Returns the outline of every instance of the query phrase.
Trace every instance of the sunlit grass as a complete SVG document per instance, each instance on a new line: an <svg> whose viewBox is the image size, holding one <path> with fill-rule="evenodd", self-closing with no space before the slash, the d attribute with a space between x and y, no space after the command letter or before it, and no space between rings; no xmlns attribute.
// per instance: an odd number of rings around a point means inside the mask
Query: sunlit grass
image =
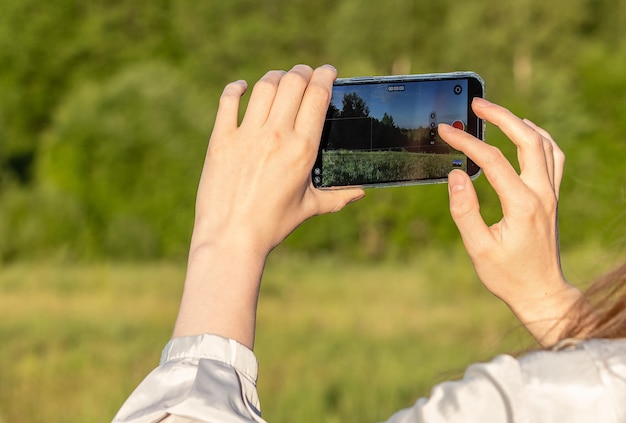
<svg viewBox="0 0 626 423"><path fill-rule="evenodd" d="M157 361L160 346L167 341L179 294L182 269L176 266L158 264L147 266L103 265L75 266L32 263L9 267L0 271L0 422L82 422L109 421L122 399Z"/></svg>
<svg viewBox="0 0 626 423"><path fill-rule="evenodd" d="M255 350L260 362L259 388L265 417L272 422L321 422L378 421L426 394L434 383L461 375L468 363L488 359L499 352L520 350L533 344L506 308L479 284L464 253L460 249L424 251L408 262L345 262L329 256L313 258L278 251L270 258L262 288ZM70 265L66 264L22 263L0 268L0 422L76 422L109 421L126 397L158 362L160 351L169 338L178 305L185 271L183 263ZM617 257L598 248L590 247L566 253L564 260L565 273L577 284L606 269Z"/></svg>

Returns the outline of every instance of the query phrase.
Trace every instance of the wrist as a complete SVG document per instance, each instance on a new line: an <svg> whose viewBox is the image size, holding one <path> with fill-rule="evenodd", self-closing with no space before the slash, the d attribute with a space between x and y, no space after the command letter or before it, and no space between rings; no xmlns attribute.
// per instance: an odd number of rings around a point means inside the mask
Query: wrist
<svg viewBox="0 0 626 423"><path fill-rule="evenodd" d="M516 301L515 305L509 304L509 306L513 312L522 323L542 346L550 346L559 341L563 332L570 322L575 316L570 315L574 306L582 296L581 292L562 278L561 278L559 286L551 291L542 292L532 298Z"/></svg>
<svg viewBox="0 0 626 423"><path fill-rule="evenodd" d="M237 243L226 240L218 242L204 242L195 237L191 244L182 300L173 336L178 337L210 333L233 339L251 348L253 347L256 318L256 310L261 279L266 257L243 243Z"/></svg>

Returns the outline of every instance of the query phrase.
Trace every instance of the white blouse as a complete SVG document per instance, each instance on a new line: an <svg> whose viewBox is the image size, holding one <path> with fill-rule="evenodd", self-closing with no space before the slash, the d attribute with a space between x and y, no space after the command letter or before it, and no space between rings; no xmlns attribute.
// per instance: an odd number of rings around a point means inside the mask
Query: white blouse
<svg viewBox="0 0 626 423"><path fill-rule="evenodd" d="M490 362L471 365L461 380L442 383L434 387L429 398L419 399L412 407L402 410L391 416L387 423L430 422L515 422L626 423L626 339L614 340L592 340L578 343L565 350L532 352L519 359L506 355L500 355ZM126 401L114 419L113 423L130 422L207 422L216 423L265 422L261 417L259 400L256 387L258 364L253 352L235 341L209 334L198 336L171 339L163 351L160 366L150 373Z"/></svg>

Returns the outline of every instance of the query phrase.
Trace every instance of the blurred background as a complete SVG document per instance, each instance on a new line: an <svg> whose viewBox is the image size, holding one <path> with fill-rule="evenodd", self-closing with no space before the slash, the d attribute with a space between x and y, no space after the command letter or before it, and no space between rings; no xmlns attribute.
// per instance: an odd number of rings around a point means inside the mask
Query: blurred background
<svg viewBox="0 0 626 423"><path fill-rule="evenodd" d="M568 156L560 204L560 231L566 275L582 283L616 259L626 247L626 3L616 0L421 1L239 0L219 1L2 0L0 12L0 421L107 421L142 377L157 363L159 350L168 339L179 296L192 222L195 192L221 89L226 83L241 78L253 83L269 69L288 69L296 63L335 65L341 77L472 70L486 80L487 97L549 130ZM425 394L440 372L460 369L486 352L511 348L495 334L514 325L478 286L447 210L446 185L369 190L365 199L337 214L311 219L289 237L270 264L262 294L259 325L264 329L256 347L262 364L261 392L269 421L376 421ZM499 202L482 176L476 182L486 221L499 220ZM514 160L516 152L495 127L487 127L487 139ZM419 333L417 321L431 329L422 335L430 341L408 343L407 336ZM407 381L407 368L388 369L404 362L418 367ZM290 353L294 363L281 367L278 357ZM375 301L390 306L374 315L371 308ZM429 362L430 373L413 361ZM419 315L406 316L420 302ZM313 371L307 382L297 379ZM295 309L287 320L288 304Z"/></svg>

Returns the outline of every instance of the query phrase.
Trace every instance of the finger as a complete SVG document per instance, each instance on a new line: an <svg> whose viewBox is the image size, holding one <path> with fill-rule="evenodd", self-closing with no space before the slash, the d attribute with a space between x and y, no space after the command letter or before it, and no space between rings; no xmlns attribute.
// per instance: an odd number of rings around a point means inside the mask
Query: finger
<svg viewBox="0 0 626 423"><path fill-rule="evenodd" d="M543 136L528 125L521 119L505 108L489 102L481 98L475 98L472 104L473 109L478 116L494 124L517 146L518 152L518 159L521 171L524 175L525 179L533 185L544 183L549 180L545 157Z"/></svg>
<svg viewBox="0 0 626 423"><path fill-rule="evenodd" d="M564 153L555 142L551 140L553 147L553 152L555 165L554 186L555 192L557 199L559 198L560 186L562 181L565 161L566 159Z"/></svg>
<svg viewBox="0 0 626 423"><path fill-rule="evenodd" d="M450 213L460 233L467 250L471 254L482 244L489 241L492 237L491 232L480 214L480 208L477 196L474 188L468 175L464 172L460 170L453 170L448 177L448 183L450 207Z"/></svg>
<svg viewBox="0 0 626 423"><path fill-rule="evenodd" d="M244 117L242 121L242 125L259 127L265 123L268 117L275 100L276 95L280 81L285 72L274 70L266 73L254 86L252 92Z"/></svg>
<svg viewBox="0 0 626 423"><path fill-rule="evenodd" d="M542 146L544 153L544 158L551 186L552 191L554 191L554 172L555 174L554 164L553 147L552 142L543 135L547 133L529 120L527 119L523 119L523 122L540 135L542 139Z"/></svg>
<svg viewBox="0 0 626 423"><path fill-rule="evenodd" d="M440 137L452 147L462 152L466 155L479 166L500 198L503 205L508 204L508 200L514 201L516 197L513 192L521 192L526 191L526 187L511 164L497 148L481 141L464 131L458 129L446 124L440 124L438 130Z"/></svg>
<svg viewBox="0 0 626 423"><path fill-rule="evenodd" d="M313 74L313 70L308 65L296 65L281 78L276 95L268 120L280 125L284 124L293 129L298 111L300 108L304 93Z"/></svg>
<svg viewBox="0 0 626 423"><path fill-rule="evenodd" d="M311 141L319 145L324 122L332 94L332 85L337 76L337 72L335 68L329 65L325 65L318 68L314 71L303 98L295 123L295 128L299 133L306 134L310 137Z"/></svg>
<svg viewBox="0 0 626 423"><path fill-rule="evenodd" d="M547 131L533 123L532 121L525 119L526 123L542 135L546 141L550 144L550 148L545 150L550 152L551 160L553 168L553 185L555 193L558 199L560 187L562 179L565 160L565 155L558 145Z"/></svg>
<svg viewBox="0 0 626 423"><path fill-rule="evenodd" d="M241 97L247 89L247 85L246 81L240 80L228 84L224 89L219 101L219 105L214 126L214 131L218 132L222 132L236 129L238 121L238 116Z"/></svg>
<svg viewBox="0 0 626 423"><path fill-rule="evenodd" d="M550 140L554 142L554 141L551 135L545 130L537 125L529 119L524 119L524 122L527 124L536 131L540 133L543 137Z"/></svg>
<svg viewBox="0 0 626 423"><path fill-rule="evenodd" d="M344 208L348 204L359 200L365 196L365 191L361 188L356 188L332 190L319 190L310 185L309 190L313 194L314 200L312 215L318 215L336 212Z"/></svg>

